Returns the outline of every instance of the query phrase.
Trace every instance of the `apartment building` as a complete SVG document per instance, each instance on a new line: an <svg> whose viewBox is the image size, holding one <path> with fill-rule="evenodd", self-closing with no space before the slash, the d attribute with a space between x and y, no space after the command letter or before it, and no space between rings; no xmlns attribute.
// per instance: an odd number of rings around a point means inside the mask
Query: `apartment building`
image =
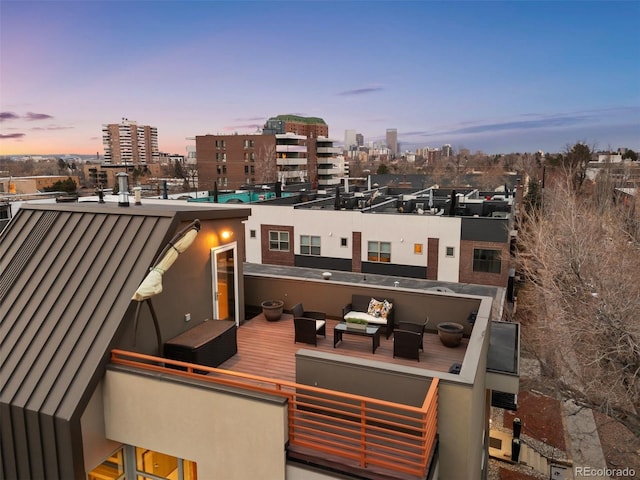
<svg viewBox="0 0 640 480"><path fill-rule="evenodd" d="M253 263L307 267L367 274L380 274L461 283L467 283L507 287L510 273L510 248L514 240L512 210L516 194L487 193L472 189L461 190L454 194L452 207L452 191L431 188L423 190L406 190L381 187L364 191L315 196L305 193L260 203L252 206L252 214L246 223L247 261ZM271 242L276 237L287 242Z"/></svg>
<svg viewBox="0 0 640 480"><path fill-rule="evenodd" d="M102 134L104 150L104 165L118 166L121 165L131 165L136 166L151 163L157 163L159 159L158 139L157 128L145 125L138 125L137 122L123 118L120 124L105 124L102 128Z"/></svg>
<svg viewBox="0 0 640 480"><path fill-rule="evenodd" d="M263 130L263 134L275 134L292 133L310 138L321 137L328 137L329 133L329 127L323 119L318 117L307 117L295 115L278 115L267 120Z"/></svg>
<svg viewBox="0 0 640 480"><path fill-rule="evenodd" d="M266 184L278 181L284 184L291 183L308 182L320 186L330 186L339 183L340 172L338 159L339 149L333 146L334 141L323 136L310 137L292 132L285 133L238 135L212 135L196 136L196 153L200 180L204 186L216 184L222 189L238 189L245 185Z"/></svg>
<svg viewBox="0 0 640 480"><path fill-rule="evenodd" d="M397 286L391 278L377 276L375 282L365 283L348 271L327 282L318 270L287 267L280 271L241 262L253 245L245 245L244 224L252 213L248 208L219 205L175 204L159 201L124 207L115 202L23 206L0 235L0 268L9 274L0 281L0 322L3 332L0 401L3 478L65 478L114 479L128 478L229 479L266 478L276 480L359 478L463 478L471 480L487 478L489 411L492 390L517 391L517 324L510 324L507 369L494 368L492 354L502 289L489 286L457 292L455 283L442 294L438 283ZM309 309L325 311L333 327L353 293L393 299L397 321L422 321L427 314L433 323L452 321L464 324L465 336L458 350L439 345L436 334L425 335L421 362L392 358L393 338L382 338L379 352L358 351L356 336L337 350L328 337L309 348L293 345L293 322L287 318L273 324L258 317L246 320L244 311L268 298L284 298L287 310L300 301ZM237 351L217 366L164 356L163 345L185 334L201 347L196 332L221 326L237 335ZM152 267L162 264L161 289L144 289ZM338 422L341 433L327 440L320 432ZM270 377L270 372L283 372L294 368L293 381ZM181 253L167 265L165 252L179 246ZM347 432L353 427L366 434L352 438ZM254 369L259 375L240 368L243 361ZM448 367L453 359L459 362L455 372ZM333 398L330 410L324 403Z"/></svg>
<svg viewBox="0 0 640 480"><path fill-rule="evenodd" d="M493 391L517 393L517 325L499 323L502 289L407 279L398 287L396 277L372 274L367 284L359 273L337 272L329 282L315 269L245 263L255 245L245 235L244 223L260 213L242 206L183 204L146 200L140 205L98 204L24 205L0 236L0 268L9 274L0 280L0 323L3 327L0 393L2 468L3 478L67 478L112 479L151 475L155 478L289 479L378 478L486 478L488 452L489 410ZM266 298L284 298L286 310L301 301L308 309L324 311L334 323L354 293L394 299L397 321L423 320L427 314L433 323L456 320L465 326L465 338L459 351L438 345L436 333L427 339L420 363L391 358L393 338L381 340L380 352L357 354L355 344L336 350L327 337L313 349L294 345L291 319L270 324L246 314ZM335 423L335 414L318 413L311 451L305 439L304 413L309 401L317 407L331 394L351 417L354 398L368 404L357 416L366 415L367 409L398 409L398 418L421 431L419 453L377 455L377 447L343 438L330 449L317 441L321 429ZM237 353L216 368L206 364L181 363L164 355L164 342L218 322L232 323L238 336ZM195 229L196 233L169 267L164 264L160 289L150 296L137 298L151 268L165 258L164 253ZM494 368L492 330L506 327L511 333L507 347L510 367ZM370 424L366 438L399 434L392 428L382 428L378 419ZM267 343L270 357L288 351L272 365L256 352ZM285 372L290 364L292 379L273 378L272 371ZM452 358L459 362L458 373L449 372ZM242 368L241 359L248 359L254 370ZM324 219L324 226L332 232L335 224ZM414 427L416 413L426 418ZM372 419L356 422L359 430ZM402 444L413 443L404 432ZM348 452L362 448L362 455Z"/></svg>

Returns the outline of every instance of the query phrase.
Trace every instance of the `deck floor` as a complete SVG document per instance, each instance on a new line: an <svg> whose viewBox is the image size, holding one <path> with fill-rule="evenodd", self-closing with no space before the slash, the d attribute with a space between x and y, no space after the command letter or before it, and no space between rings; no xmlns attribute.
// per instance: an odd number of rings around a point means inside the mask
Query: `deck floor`
<svg viewBox="0 0 640 480"><path fill-rule="evenodd" d="M437 333L424 333L424 352L420 352L420 361L397 357L393 359L393 335L388 340L383 332L380 336L380 346L372 353L372 339L368 337L344 334L342 343L333 348L333 327L339 320L327 319L326 338L318 337L318 346L294 342L294 327L292 315L284 314L281 320L273 322L267 321L261 314L241 324L237 332L238 353L218 367L219 368L293 382L295 382L295 353L300 349L315 349L322 352L342 355L443 372L447 372L453 363L462 363L466 351L467 339L463 339L461 345L455 348L445 347L440 341Z"/></svg>

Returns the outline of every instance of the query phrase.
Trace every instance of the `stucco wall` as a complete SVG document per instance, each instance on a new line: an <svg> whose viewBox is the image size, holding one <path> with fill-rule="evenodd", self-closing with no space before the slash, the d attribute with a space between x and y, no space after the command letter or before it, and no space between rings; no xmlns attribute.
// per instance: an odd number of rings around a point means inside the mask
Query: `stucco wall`
<svg viewBox="0 0 640 480"><path fill-rule="evenodd" d="M118 371L108 370L104 382L104 414L106 435L110 440L145 448L196 462L199 479L245 480L252 478L285 479L285 444L287 440L287 408L281 399L253 399L249 397L176 382Z"/></svg>

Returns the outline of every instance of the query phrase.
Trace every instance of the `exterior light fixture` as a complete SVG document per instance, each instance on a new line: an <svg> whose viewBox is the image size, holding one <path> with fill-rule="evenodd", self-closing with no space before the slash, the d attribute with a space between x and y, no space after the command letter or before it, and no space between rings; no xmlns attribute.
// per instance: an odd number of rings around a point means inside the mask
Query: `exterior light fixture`
<svg viewBox="0 0 640 480"><path fill-rule="evenodd" d="M231 238L232 234L232 232L228 230L223 230L221 233L221 237L223 240L227 240Z"/></svg>

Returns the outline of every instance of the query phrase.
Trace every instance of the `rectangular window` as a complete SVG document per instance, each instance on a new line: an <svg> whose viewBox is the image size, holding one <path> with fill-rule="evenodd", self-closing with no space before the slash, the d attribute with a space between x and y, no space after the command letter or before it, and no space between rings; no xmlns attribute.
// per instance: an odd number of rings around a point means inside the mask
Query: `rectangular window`
<svg viewBox="0 0 640 480"><path fill-rule="evenodd" d="M251 229L250 232L250 238L256 238L256 231L255 229Z"/></svg>
<svg viewBox="0 0 640 480"><path fill-rule="evenodd" d="M249 146L250 148L254 148L254 140L249 140Z"/></svg>
<svg viewBox="0 0 640 480"><path fill-rule="evenodd" d="M347 247L348 245L348 241L347 237L341 237L340 242L340 246L343 247Z"/></svg>
<svg viewBox="0 0 640 480"><path fill-rule="evenodd" d="M244 167L244 173L247 174L249 173L249 167L250 166L246 165Z"/></svg>
<svg viewBox="0 0 640 480"><path fill-rule="evenodd" d="M454 257L454 253L455 251L454 247L452 247L448 246L447 248L446 246L446 256L449 257Z"/></svg>
<svg viewBox="0 0 640 480"><path fill-rule="evenodd" d="M303 255L321 255L320 237L316 236L300 235L300 253Z"/></svg>
<svg viewBox="0 0 640 480"><path fill-rule="evenodd" d="M368 261L374 262L378 262L389 263L391 255L391 243L387 242L369 241L368 244L368 256L367 254Z"/></svg>
<svg viewBox="0 0 640 480"><path fill-rule="evenodd" d="M422 254L423 252L423 244L417 243L415 244L414 245L414 254Z"/></svg>
<svg viewBox="0 0 640 480"><path fill-rule="evenodd" d="M474 273L475 272L500 273L501 269L501 254L500 250L496 250L474 249L473 268Z"/></svg>
<svg viewBox="0 0 640 480"><path fill-rule="evenodd" d="M255 162L255 154L252 152L251 151L250 158L251 162Z"/></svg>
<svg viewBox="0 0 640 480"><path fill-rule="evenodd" d="M289 232L285 231L269 231L269 250L274 251L289 251Z"/></svg>

